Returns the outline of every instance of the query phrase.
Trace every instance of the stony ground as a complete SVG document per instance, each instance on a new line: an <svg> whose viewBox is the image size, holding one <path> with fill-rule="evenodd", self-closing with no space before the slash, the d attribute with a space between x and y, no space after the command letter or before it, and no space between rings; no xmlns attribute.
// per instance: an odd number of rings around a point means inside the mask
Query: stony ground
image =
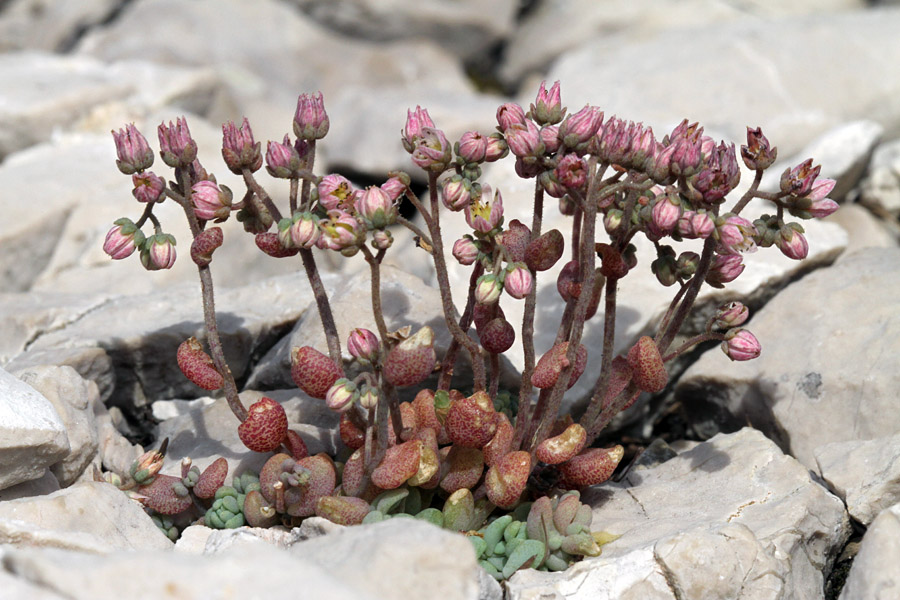
<svg viewBox="0 0 900 600"><path fill-rule="evenodd" d="M900 411L896 410L900 380L900 224L900 9L895 2L656 0L411 1L341 0L88 0L80 2L0 1L0 407L0 599L160 598L261 597L297 587L332 598L801 599L896 599L900 578ZM188 454L201 467L224 455L234 471L259 465L243 450L224 401L200 397L171 360L178 344L203 328L195 270L184 253L171 271L147 273L133 260L111 262L100 247L114 219L136 212L127 181L115 168L110 130L134 121L152 142L156 125L186 114L205 165L234 190L243 189L219 161L220 123L249 116L258 140L278 140L289 131L297 94L322 90L332 125L319 154L318 171L344 173L360 184L382 182L390 169L414 170L398 140L408 107L425 106L452 140L467 129L493 131L496 105L511 100L528 106L541 79L562 81L563 103L576 110L586 103L667 132L684 117L700 121L714 137L742 143L746 125L761 126L780 152L773 174L812 156L837 183L832 197L843 207L829 219L807 224L810 256L799 264L769 251L747 256L747 272L733 285L701 295L698 315L725 300L742 299L754 312L749 326L764 345L762 357L732 364L716 347L678 363L678 380L618 419L608 438L641 447L656 440L623 477L588 491L595 527L621 536L602 553L558 575L523 570L501 588L480 570L464 538L419 523L394 521L345 530L313 518L294 531L189 529L172 545L127 496L91 478L94 466L123 472L145 444L169 436L170 471ZM230 219L213 272L226 354L248 401L265 391L283 405L312 452L338 449L334 414L291 387L288 350L294 345L324 346L312 296L295 262L268 259ZM389 328L440 322L440 304L424 254L399 230L383 282ZM324 282L334 299L339 331L373 324L361 258L340 262L321 256ZM622 287L618 350L652 328L669 298L649 276ZM530 189L507 168L497 167L484 177L503 192L510 220L530 201ZM537 347L548 347L555 331L554 275L538 291L549 302L538 318ZM186 244L188 233L171 202L158 212L167 229ZM588 326L584 343L598 349L603 327ZM452 271L453 292L462 295L468 273ZM575 411L585 390L575 386L566 402ZM463 233L464 224L447 221L447 238ZM522 364L514 348L507 369ZM519 306L503 306L512 321ZM639 247L640 264L653 250Z"/></svg>

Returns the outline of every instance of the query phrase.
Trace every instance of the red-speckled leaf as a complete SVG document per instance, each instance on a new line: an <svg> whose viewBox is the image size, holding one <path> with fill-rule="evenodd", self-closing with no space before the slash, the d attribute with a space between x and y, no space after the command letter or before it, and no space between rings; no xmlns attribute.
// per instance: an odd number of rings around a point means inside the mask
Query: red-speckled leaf
<svg viewBox="0 0 900 600"><path fill-rule="evenodd" d="M481 448L490 441L496 432L497 424L497 413L493 411L492 403L484 392L478 392L472 396L455 401L451 405L445 423L449 436L453 443L464 447Z"/></svg>
<svg viewBox="0 0 900 600"><path fill-rule="evenodd" d="M176 357L177 363L181 371L191 382L205 390L217 390L223 386L224 378L215 368L212 358L204 352L202 346L194 336L179 345Z"/></svg>
<svg viewBox="0 0 900 600"><path fill-rule="evenodd" d="M548 464L559 464L568 460L577 455L583 448L586 442L587 434L584 428L578 424L572 424L561 433L556 436L545 439L537 448L535 454L537 459Z"/></svg>
<svg viewBox="0 0 900 600"><path fill-rule="evenodd" d="M291 350L291 377L298 387L313 398L324 399L328 390L337 379L343 376L342 370L326 355L309 346L298 347Z"/></svg>
<svg viewBox="0 0 900 600"><path fill-rule="evenodd" d="M425 489L433 489L439 485L443 471L441 460L441 455L436 434L433 428L421 428L416 433L413 439L420 440L423 444L419 472L422 472L422 463L428 463L433 460L437 462L437 468L432 477L427 481L422 483L418 483L418 487Z"/></svg>
<svg viewBox="0 0 900 600"><path fill-rule="evenodd" d="M193 488L193 493L199 498L205 499L213 497L218 489L224 484L228 471L228 465L227 460L223 457L219 457L202 472Z"/></svg>
<svg viewBox="0 0 900 600"><path fill-rule="evenodd" d="M276 233L258 233L255 237L255 242L258 248L268 255L276 258L280 258L294 256L299 252L299 248L286 249L280 242Z"/></svg>
<svg viewBox="0 0 900 600"><path fill-rule="evenodd" d="M415 417L419 430L426 428L432 428L437 434L441 428L441 424L436 415L434 404L434 392L428 389L424 389L419 391L412 402L412 406L415 412Z"/></svg>
<svg viewBox="0 0 900 600"><path fill-rule="evenodd" d="M355 425L352 421L348 412L341 414L339 422L339 432L341 439L349 448L354 450L362 447L365 440L365 432Z"/></svg>
<svg viewBox="0 0 900 600"><path fill-rule="evenodd" d="M562 476L561 486L571 489L580 489L606 481L613 473L624 454L623 446L618 445L607 449L591 448L584 451L577 456L560 465L559 469Z"/></svg>
<svg viewBox="0 0 900 600"><path fill-rule="evenodd" d="M526 248L529 244L531 233L529 228L518 220L512 220L508 225L508 229L496 236L496 241L507 250L507 254L510 262L524 262L526 254Z"/></svg>
<svg viewBox="0 0 900 600"><path fill-rule="evenodd" d="M239 437L246 447L253 451L263 453L272 451L278 448L285 439L288 429L288 423L286 414L282 406L277 402L267 397L263 397L249 408L247 419L238 426Z"/></svg>
<svg viewBox="0 0 900 600"><path fill-rule="evenodd" d="M284 443L290 451L291 457L297 460L309 456L309 452L307 447L301 436L295 430L288 430Z"/></svg>
<svg viewBox="0 0 900 600"><path fill-rule="evenodd" d="M411 477L417 473L420 459L420 451L422 443L419 439L410 441L388 448L382 461L373 471L371 478L373 483L380 488L385 490L397 488Z"/></svg>
<svg viewBox="0 0 900 600"><path fill-rule="evenodd" d="M282 466L285 460L293 460L287 454L279 453L268 459L260 471L260 490L267 502L274 504L275 500L274 483L279 481L283 471Z"/></svg>
<svg viewBox="0 0 900 600"><path fill-rule="evenodd" d="M556 383L562 370L569 365L566 356L569 342L562 342L554 346L539 360L532 377L532 385L541 389L551 388ZM587 361L587 348L580 344L575 357L575 366L568 382L567 389L572 387L584 371Z"/></svg>
<svg viewBox="0 0 900 600"><path fill-rule="evenodd" d="M638 341L628 352L627 360L632 372L632 380L641 390L653 393L658 392L665 388L668 381L668 375L658 348L653 339L647 336L643 336Z"/></svg>
<svg viewBox="0 0 900 600"><path fill-rule="evenodd" d="M497 419L497 428L495 434L487 444L482 449L486 466L491 466L505 456L511 449L515 432L507 416L503 413L499 413Z"/></svg>
<svg viewBox="0 0 900 600"><path fill-rule="evenodd" d="M140 501L146 506L163 515L174 515L185 511L193 506L193 500L190 494L180 497L174 491L173 485L180 482L180 478L167 475L157 475L150 484L137 488L137 492L145 497Z"/></svg>
<svg viewBox="0 0 900 600"><path fill-rule="evenodd" d="M526 486L531 470L531 459L529 453L524 451L517 451L509 453L488 469L485 479L485 483L488 499L494 504L501 508L507 509L514 508Z"/></svg>
<svg viewBox="0 0 900 600"><path fill-rule="evenodd" d="M496 318L505 318L503 311L498 302L491 305L484 305L476 303L473 310L473 322L477 330L479 331L490 321Z"/></svg>
<svg viewBox="0 0 900 600"><path fill-rule="evenodd" d="M200 232L194 239L191 245L190 254L193 261L199 266L206 266L210 264L213 252L223 244L223 233L221 227L211 227Z"/></svg>
<svg viewBox="0 0 900 600"><path fill-rule="evenodd" d="M275 525L278 520L278 516L274 512L274 508L265 499L259 490L252 490L246 494L243 508L243 512L248 525L252 527L267 528ZM271 514L266 515L267 512Z"/></svg>
<svg viewBox="0 0 900 600"><path fill-rule="evenodd" d="M346 497L324 496L318 499L315 511L316 515L327 519L335 523L342 525L356 525L361 524L364 518L371 510L370 506L365 500L355 497Z"/></svg>
<svg viewBox="0 0 900 600"><path fill-rule="evenodd" d="M513 344L515 340L515 329L508 321L503 318L495 318L490 321L479 330L479 339L482 347L492 354L500 354L508 350Z"/></svg>
<svg viewBox="0 0 900 600"><path fill-rule="evenodd" d="M524 254L524 259L527 265L532 269L536 271L544 271L550 269L561 257L565 248L565 241L562 234L558 230L554 229L548 231L532 242L527 247Z"/></svg>
<svg viewBox="0 0 900 600"><path fill-rule="evenodd" d="M454 445L447 456L449 467L447 474L443 476L440 484L441 488L451 494L459 489L466 488L472 489L479 481L484 469L484 461L482 451L475 448L468 448Z"/></svg>
<svg viewBox="0 0 900 600"><path fill-rule="evenodd" d="M431 374L436 362L436 355L434 349L434 336L433 331L430 327L426 326L390 350L383 363L383 373L386 380L395 387L401 387L414 385L422 381Z"/></svg>
<svg viewBox="0 0 900 600"><path fill-rule="evenodd" d="M319 498L330 495L334 492L336 484L336 473L332 459L325 454L319 454L301 459L296 463L310 471L310 478L308 484L302 488L294 487L287 487L285 494L286 511L289 515L299 517L310 516L314 514Z"/></svg>

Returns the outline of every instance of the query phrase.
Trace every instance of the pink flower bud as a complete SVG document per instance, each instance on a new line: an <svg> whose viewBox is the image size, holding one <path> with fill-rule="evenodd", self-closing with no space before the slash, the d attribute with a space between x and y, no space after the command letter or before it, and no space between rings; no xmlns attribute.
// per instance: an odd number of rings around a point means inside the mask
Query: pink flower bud
<svg viewBox="0 0 900 600"><path fill-rule="evenodd" d="M376 407L379 396L377 389L368 385L364 384L361 387L359 401L358 399L359 405L368 410Z"/></svg>
<svg viewBox="0 0 900 600"><path fill-rule="evenodd" d="M695 190L702 194L702 201L708 205L720 203L730 191L736 187L740 180L740 171L735 154L735 149L733 144L726 146L723 141L718 147L711 150L705 162L698 173L693 177L692 184Z"/></svg>
<svg viewBox="0 0 900 600"><path fill-rule="evenodd" d="M716 219L717 226L715 234L718 240L717 251L721 254L737 254L745 252L756 252L756 247L754 236L758 235L756 227L746 219L730 213Z"/></svg>
<svg viewBox="0 0 900 600"><path fill-rule="evenodd" d="M632 136L630 149L623 159L624 165L636 169L644 169L648 161L652 159L656 150L658 143L650 127L645 128L642 123L638 123Z"/></svg>
<svg viewBox="0 0 900 600"><path fill-rule="evenodd" d="M621 226L624 215L622 210L618 209L610 209L604 217L604 229L608 234L613 235L619 228Z"/></svg>
<svg viewBox="0 0 900 600"><path fill-rule="evenodd" d="M438 173L445 171L451 160L451 150L450 145L443 131L430 127L423 127L417 139L411 158L413 163L423 169Z"/></svg>
<svg viewBox="0 0 900 600"><path fill-rule="evenodd" d="M571 114L560 124L559 133L559 137L566 146L570 148L574 148L581 144L588 142L592 136L596 134L602 125L604 116L603 112L596 107L587 105L576 114Z"/></svg>
<svg viewBox="0 0 900 600"><path fill-rule="evenodd" d="M689 124L686 118L675 128L668 138L668 145L674 146L669 167L671 174L678 176L689 176L695 173L700 165L702 158L701 149L703 128L698 126L698 123Z"/></svg>
<svg viewBox="0 0 900 600"><path fill-rule="evenodd" d="M350 409L355 401L359 399L359 393L356 384L345 378L340 378L333 383L326 394L325 399L325 404L331 409L337 412L344 412Z"/></svg>
<svg viewBox="0 0 900 600"><path fill-rule="evenodd" d="M680 202L676 203L677 198L668 195L658 198L651 211L652 222L658 231L664 234L668 234L672 232L681 216L681 210Z"/></svg>
<svg viewBox="0 0 900 600"><path fill-rule="evenodd" d="M804 235L799 231L787 225L781 228L781 235L777 237L775 243L784 255L795 260L801 260L807 257L808 253L808 244Z"/></svg>
<svg viewBox="0 0 900 600"><path fill-rule="evenodd" d="M144 235L129 218L120 218L114 222L114 227L110 229L106 236L103 246L103 250L114 260L120 260L128 257L139 247L144 243Z"/></svg>
<svg viewBox="0 0 900 600"><path fill-rule="evenodd" d="M298 152L290 142L289 136L285 135L282 143L269 141L267 145L266 160L267 165L266 170L272 177L281 178L291 178L300 167L300 158Z"/></svg>
<svg viewBox="0 0 900 600"><path fill-rule="evenodd" d="M533 277L529 269L522 263L514 263L508 267L506 276L503 282L503 289L511 296L517 299L521 299L525 297L532 291L533 285Z"/></svg>
<svg viewBox="0 0 900 600"><path fill-rule="evenodd" d="M786 169L781 177L780 184L780 191L802 197L807 195L812 191L814 183L822 167L816 164L815 168L812 164L813 159L808 159L792 169L790 168Z"/></svg>
<svg viewBox="0 0 900 600"><path fill-rule="evenodd" d="M527 157L536 158L540 156L544 153L545 149L541 136L540 131L533 121L528 120L521 124L516 123L504 130L504 132L510 151L518 157L523 158Z"/></svg>
<svg viewBox="0 0 900 600"><path fill-rule="evenodd" d="M479 277L476 284L475 295L475 299L478 304L484 305L488 305L496 303L503 289L503 285L497 276L492 274L486 274Z"/></svg>
<svg viewBox="0 0 900 600"><path fill-rule="evenodd" d="M465 208L465 215L467 224L476 231L483 233L488 233L495 228L501 226L503 219L503 212L502 197L498 190L493 200L489 200L491 192L490 186L486 185L482 187L481 196L468 204Z"/></svg>
<svg viewBox="0 0 900 600"><path fill-rule="evenodd" d="M233 173L240 175L245 167L254 173L262 166L262 158L260 150L260 144L255 142L248 119L244 118L241 127L237 127L233 121L223 124L223 142L222 153L225 163Z"/></svg>
<svg viewBox="0 0 900 600"><path fill-rule="evenodd" d="M112 130L118 158L116 162L117 166L122 173L128 175L142 171L152 166L154 158L153 153L148 144L146 139L132 123L117 132Z"/></svg>
<svg viewBox="0 0 900 600"><path fill-rule="evenodd" d="M405 194L409 184L409 177L404 172L401 176L394 176L387 180L381 187L384 192L388 195L392 202L396 202Z"/></svg>
<svg viewBox="0 0 900 600"><path fill-rule="evenodd" d="M562 107L560 95L560 82L556 80L549 91L545 88L546 81L542 81L534 104L530 105L530 113L533 119L540 125L560 123L566 111L565 107Z"/></svg>
<svg viewBox="0 0 900 600"><path fill-rule="evenodd" d="M453 246L452 251L453 256L461 265L466 266L474 264L478 256L479 251L478 247L470 235L456 241Z"/></svg>
<svg viewBox="0 0 900 600"><path fill-rule="evenodd" d="M322 93L318 91L315 95L303 94L299 96L293 123L293 129L296 136L300 139L309 141L324 138L329 129L330 122L325 110Z"/></svg>
<svg viewBox="0 0 900 600"><path fill-rule="evenodd" d="M720 329L725 329L739 326L745 322L749 316L749 311L747 307L740 302L733 301L721 305L717 310L714 316L713 326Z"/></svg>
<svg viewBox="0 0 900 600"><path fill-rule="evenodd" d="M726 355L733 361L744 361L756 358L760 355L761 351L760 343L754 335L746 329L736 328L728 331L725 335L725 340L720 347Z"/></svg>
<svg viewBox="0 0 900 600"><path fill-rule="evenodd" d="M556 171L543 171L538 176L538 181L548 195L555 198L564 198L568 192L568 188L560 182L555 172Z"/></svg>
<svg viewBox="0 0 900 600"><path fill-rule="evenodd" d="M742 263L742 257L739 255L716 255L713 259L712 263L706 277L706 282L712 286L718 288L723 287L723 284L731 282L739 276L743 271L745 267Z"/></svg>
<svg viewBox="0 0 900 600"><path fill-rule="evenodd" d="M317 241L317 247L338 251L357 246L364 239L365 231L360 224L350 213L340 210L328 210L328 219L322 219L319 223L321 234Z"/></svg>
<svg viewBox="0 0 900 600"><path fill-rule="evenodd" d="M340 208L345 210L352 205L353 188L349 180L340 175L335 174L331 174L323 177L319 183L317 189L319 197L319 203L328 211Z"/></svg>
<svg viewBox="0 0 900 600"><path fill-rule="evenodd" d="M355 200L355 206L357 213L369 229L383 229L396 221L397 209L390 197L382 188L375 186L370 186Z"/></svg>
<svg viewBox="0 0 900 600"><path fill-rule="evenodd" d="M509 150L508 145L504 137L499 133L494 133L487 137L487 143L485 157L485 162L493 162L503 158L508 154Z"/></svg>
<svg viewBox="0 0 900 600"><path fill-rule="evenodd" d="M184 167L190 165L195 159L197 155L197 144L192 138L185 118L179 117L174 125L170 121L168 125L160 124L158 128L158 135L161 149L160 153L163 160L169 167Z"/></svg>
<svg viewBox="0 0 900 600"><path fill-rule="evenodd" d="M823 179L817 179L808 195L794 203L796 207L807 212L814 218L823 218L831 214L837 210L840 206L835 201L826 197L834 188L836 182L831 179L821 178Z"/></svg>
<svg viewBox="0 0 900 600"><path fill-rule="evenodd" d="M496 115L500 130L504 133L513 125L520 125L524 126L526 121L525 113L521 106L514 103L507 103L500 106L497 111Z"/></svg>
<svg viewBox="0 0 900 600"><path fill-rule="evenodd" d="M463 134L456 146L456 154L467 163L479 163L485 160L488 142L487 138L477 131L468 131Z"/></svg>
<svg viewBox="0 0 900 600"><path fill-rule="evenodd" d="M220 188L215 182L204 180L194 184L191 189L191 201L198 219L205 220L224 220L230 215L232 196L228 188Z"/></svg>
<svg viewBox="0 0 900 600"><path fill-rule="evenodd" d="M583 160L574 153L568 153L559 162L554 172L559 182L568 188L577 190L582 188L585 184L587 176L586 166Z"/></svg>
<svg viewBox="0 0 900 600"><path fill-rule="evenodd" d="M684 212L678 222L678 231L681 236L688 239L705 239L715 231L715 224L713 220L705 210L699 211L688 211Z"/></svg>
<svg viewBox="0 0 900 600"><path fill-rule="evenodd" d="M275 258L282 258L294 256L299 252L299 248L287 247L284 246L278 234L270 232L262 232L255 235L255 242L258 248L268 255Z"/></svg>
<svg viewBox="0 0 900 600"><path fill-rule="evenodd" d="M422 134L422 129L426 127L434 128L434 123L428 113L427 109L422 109L417 105L415 111L408 111L407 121L402 134L403 145L407 152L412 153L415 149L417 140Z"/></svg>
<svg viewBox="0 0 900 600"><path fill-rule="evenodd" d="M347 341L348 350L353 357L361 361L365 361L369 363L374 363L377 359L381 349L380 342L374 332L364 328L355 328L351 333Z"/></svg>
<svg viewBox="0 0 900 600"><path fill-rule="evenodd" d="M171 234L159 233L147 238L142 247L140 256L142 264L144 268L151 271L171 268L174 264L176 258L175 243L175 238Z"/></svg>
<svg viewBox="0 0 900 600"><path fill-rule="evenodd" d="M297 213L293 216L289 230L290 237L294 247L299 248L310 248L314 247L319 237L320 233L318 225L319 219L313 214L307 211L301 213Z"/></svg>
<svg viewBox="0 0 900 600"><path fill-rule="evenodd" d="M162 202L165 198L165 181L150 171L140 173L136 173L132 175L132 180L134 188L132 191L133 196L140 202L144 203L155 202Z"/></svg>
<svg viewBox="0 0 900 600"><path fill-rule="evenodd" d="M472 185L471 181L457 174L446 179L442 182L441 191L441 196L443 204L451 211L459 211L465 209L470 204L472 193Z"/></svg>
<svg viewBox="0 0 900 600"><path fill-rule="evenodd" d="M746 166L752 170L763 170L768 168L775 161L777 154L777 149L773 147L770 148L769 142L762 132L760 128L752 129L747 126L747 138L748 144L745 146L741 146L741 152L742 158Z"/></svg>
<svg viewBox="0 0 900 600"><path fill-rule="evenodd" d="M540 136L545 148L545 153L551 154L557 152L561 146L562 143L559 137L559 129L558 125L547 125L540 128Z"/></svg>
<svg viewBox="0 0 900 600"><path fill-rule="evenodd" d="M667 146L658 145L654 151L652 156L647 159L645 168L648 175L658 184L666 184L670 181L671 175L671 161L677 147L671 144Z"/></svg>
<svg viewBox="0 0 900 600"><path fill-rule="evenodd" d="M389 230L375 230L372 234L372 246L378 250L386 250L392 246L393 238Z"/></svg>

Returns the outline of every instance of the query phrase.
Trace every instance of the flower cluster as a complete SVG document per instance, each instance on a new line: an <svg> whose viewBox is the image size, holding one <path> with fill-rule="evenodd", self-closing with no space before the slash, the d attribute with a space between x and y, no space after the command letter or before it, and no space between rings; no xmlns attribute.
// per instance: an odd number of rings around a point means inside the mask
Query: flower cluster
<svg viewBox="0 0 900 600"><path fill-rule="evenodd" d="M170 268L175 260L175 239L163 230L152 209L168 198L182 206L193 234L190 253L201 277L207 346L192 337L177 349L177 364L188 379L205 390L221 390L239 422L237 434L250 451L272 454L258 475L245 473L225 487L227 465L221 458L201 473L185 462L180 477L159 475L164 448L139 459L126 482L110 477L153 510L168 535L178 534L168 516L204 507L203 521L212 527L265 526L320 515L342 524L372 522L403 513L460 531L481 530L470 538L485 570L502 579L523 566L563 569L577 556L595 556L608 537L590 530L590 511L573 491L608 480L624 455L622 446L594 447L599 432L643 393L661 393L670 384L665 364L701 342L718 341L730 360L751 360L760 354L760 343L745 326L750 312L740 301L724 304L708 320L703 333L672 347L703 285L722 287L742 274L744 254L775 245L787 258L803 259L809 251L801 224L785 221L785 212L799 219L821 218L838 208L827 196L834 186L810 160L783 172L778 192L759 191L763 171L773 164L777 154L760 129L749 129L739 156L756 177L741 199L725 207L742 174L735 145L711 139L698 124L684 121L659 140L649 126L609 116L590 104L573 114L562 106L559 83L542 85L529 111L511 102L498 108L494 133L465 132L454 145L421 106L409 111L400 141L429 184L425 198L413 193L408 173L390 173L383 185L358 188L342 174L315 174L316 146L331 127L321 94L299 96L291 135L266 143L265 164L269 176L290 182L288 206L284 215L255 175L263 166L263 154L247 120L223 125L222 155L229 170L242 178L247 188L240 202L201 165L185 119L159 126L160 156L176 173L171 184L152 172L153 152L134 124L114 133L119 170L132 177L134 198L145 207L139 220L118 219L106 237L103 250L118 261L138 250L146 270ZM347 450L342 468L324 454L311 456L278 402L265 397L245 409L217 333L210 265L224 238L217 226L234 212L261 251L277 259L299 255L315 296L328 350L304 346L291 349L291 378L302 391L340 414L339 436ZM433 263L451 344L441 357L436 353L433 328L387 330L379 290L380 268L398 225L410 228ZM657 257L646 266L660 284L677 290L653 337L644 335L622 356L613 354L618 281L640 271L634 241L641 234L654 246ZM364 257L371 271L374 329L357 327L341 341L312 249ZM535 181L530 224L505 217L503 195L482 180L482 166L512 155L518 176ZM533 339L538 279L558 263L559 325L556 342L539 357ZM461 316L453 307L440 220L460 211L469 229L448 250L457 263L471 269L470 288ZM500 390L500 356L515 344L518 333L525 361L517 390ZM588 373L595 379L579 420L559 412L565 392ZM607 324L599 354L582 344L585 323L596 315L602 301ZM547 196L572 220L569 232L541 229ZM453 388L450 381L461 351L467 353L472 370L471 391ZM500 300L504 294L524 304L524 320L519 330L505 317ZM740 214L754 198L771 202L775 211L751 222ZM405 199L419 212L423 228L399 216L398 204ZM340 347L343 340L355 368L348 370ZM400 402L401 388L412 388L411 401ZM514 513L491 516L496 508Z"/></svg>

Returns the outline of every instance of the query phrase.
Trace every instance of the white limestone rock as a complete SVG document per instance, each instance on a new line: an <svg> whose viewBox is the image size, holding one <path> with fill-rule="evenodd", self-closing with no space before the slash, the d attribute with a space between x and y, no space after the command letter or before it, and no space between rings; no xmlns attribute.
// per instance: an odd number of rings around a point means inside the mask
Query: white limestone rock
<svg viewBox="0 0 900 600"><path fill-rule="evenodd" d="M900 434L863 441L851 441L826 444L815 449L814 453L819 473L839 497L844 501L851 516L866 527L884 510L900 502Z"/></svg>
<svg viewBox="0 0 900 600"><path fill-rule="evenodd" d="M900 558L900 503L882 511L867 530L838 600L890 600L896 597L900 584L900 577L896 567Z"/></svg>
<svg viewBox="0 0 900 600"><path fill-rule="evenodd" d="M708 434L736 429L750 422L810 469L816 469L815 449L828 443L871 439L892 435L900 428L900 420L895 409L896 391L900 386L896 364L898 334L895 299L900 293L900 249L866 249L856 252L830 268L821 269L786 287L746 324L761 342L763 355L752 361L733 363L717 348L709 350L681 376L675 391L696 431Z"/></svg>
<svg viewBox="0 0 900 600"><path fill-rule="evenodd" d="M50 467L62 487L70 485L78 478L98 452L98 433L94 415L94 405L99 403L99 394L96 384L82 378L72 367L43 366L15 372L15 376L35 389L51 402L64 425L70 446L69 454L59 462Z"/></svg>
<svg viewBox="0 0 900 600"><path fill-rule="evenodd" d="M635 39L628 30L616 35L596 36L560 57L547 72L545 79L562 81L564 103L576 109L588 102L599 106L608 114L645 122L661 136L686 117L737 141L745 137L745 126L760 126L783 157L793 153L818 134L847 121L868 118L883 125L888 140L900 131L900 111L892 100L900 91L900 77L890 69L900 54L900 41L895 34L900 20L900 11L893 9L870 10L812 14L782 19L747 19L710 27L702 25L686 29L664 31L656 35ZM526 101L532 101L534 92L529 90ZM825 72L819 65L829 65Z"/></svg>
<svg viewBox="0 0 900 600"><path fill-rule="evenodd" d="M15 377L4 369L0 369L0 489L42 477L50 466L65 458L70 451L70 447L64 424L50 401L33 388Z"/></svg>
<svg viewBox="0 0 900 600"><path fill-rule="evenodd" d="M154 524L140 505L118 489L106 483L83 482L47 495L0 502L0 543L26 547L45 547L72 549L95 553L105 553L120 550L169 550L173 545Z"/></svg>
<svg viewBox="0 0 900 600"><path fill-rule="evenodd" d="M757 430L746 428L733 434L718 436L658 466L629 473L621 484L609 483L586 490L581 499L595 508L593 528L622 536L603 547L602 556L581 561L565 572L552 574L521 570L508 581L509 599L565 598L569 600L712 598L756 599L820 599L824 576L851 531L842 502L811 479L805 467L785 455Z"/></svg>

